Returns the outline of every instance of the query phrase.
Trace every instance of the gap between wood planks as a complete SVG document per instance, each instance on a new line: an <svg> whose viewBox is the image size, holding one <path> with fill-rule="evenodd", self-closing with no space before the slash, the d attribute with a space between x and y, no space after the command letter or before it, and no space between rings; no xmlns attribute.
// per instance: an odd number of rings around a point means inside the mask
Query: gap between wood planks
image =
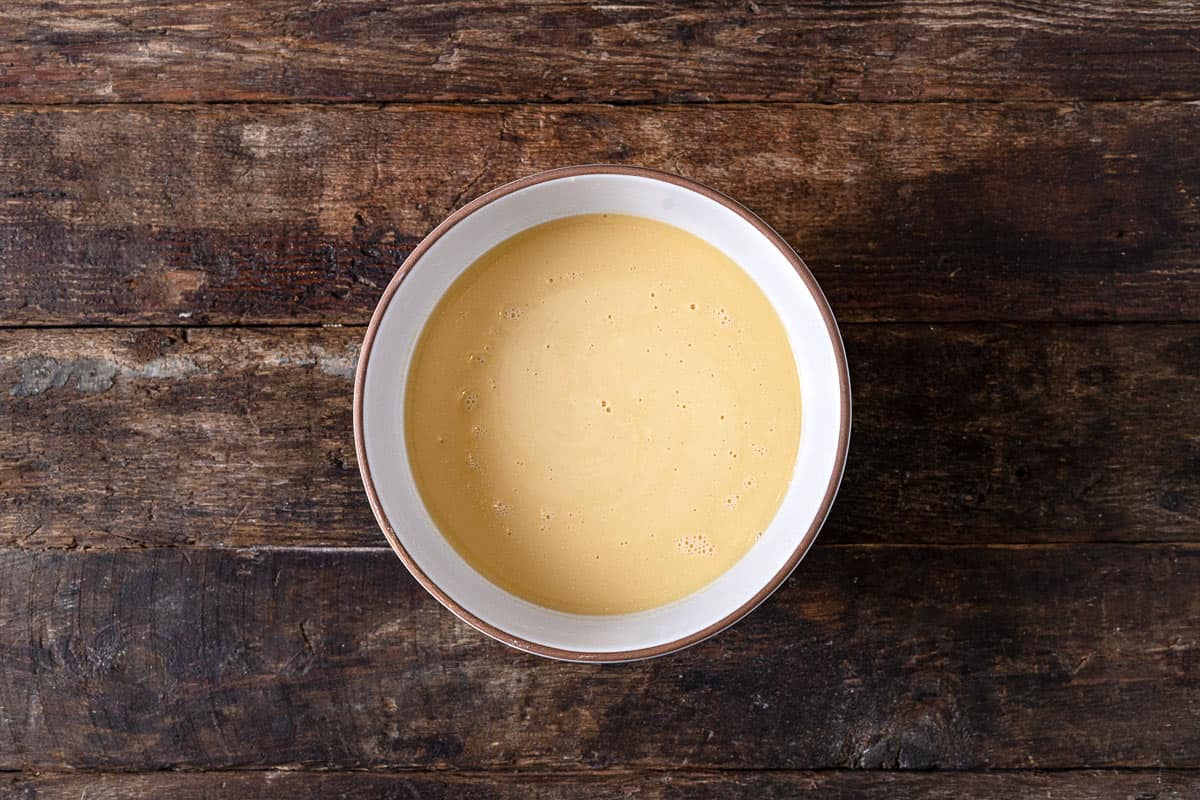
<svg viewBox="0 0 1200 800"><path fill-rule="evenodd" d="M389 545L242 545L204 544L194 541L184 543L160 544L135 542L125 545L90 546L81 544L43 545L28 547L17 545L0 545L0 553L36 554L41 553L60 553L179 552L249 554L299 553L304 554L384 554L393 552ZM1133 550L1167 548L1187 551L1200 549L1200 540L1113 540L1105 539L1074 541L987 543L944 543L832 542L821 544L819 536L815 545L825 549L861 551L881 550L980 551L1053 551L1107 547L1116 547Z"/></svg>
<svg viewBox="0 0 1200 800"><path fill-rule="evenodd" d="M1200 772L1191 769L1155 770L1097 769L958 771L876 770L702 770L690 769L608 770L520 771L504 770L334 771L285 767L246 770L117 772L63 771L0 773L0 793L6 784L20 795L73 800L84 797L159 797L166 793L184 798L309 797L343 796L460 798L462 791L472 796L527 798L597 797L694 798L788 797L889 798L898 796L985 798L1004 796L1073 798L1083 800L1102 796L1152 798L1189 798L1200 785Z"/></svg>
<svg viewBox="0 0 1200 800"><path fill-rule="evenodd" d="M674 776L694 777L743 775L857 775L861 776L934 775L958 776L979 775L1144 775L1148 776L1200 772L1200 766L1154 767L1107 766L1099 767L1064 767L1060 766L1017 768L1010 767L917 769L828 767L801 768L781 767L653 767L584 769L569 767L562 770L507 768L452 768L432 769L421 767L325 767L309 764L287 764L238 766L215 769L186 766L166 766L148 769L52 768L33 769L0 767L0 776L128 776L161 774L187 776L237 776L267 773L341 775L471 778L482 777L519 780L529 778L604 778Z"/></svg>
<svg viewBox="0 0 1200 800"><path fill-rule="evenodd" d="M285 323L272 321L228 323L194 323L185 321L177 323L130 323L116 322L46 323L26 324L0 323L0 331L23 332L80 330L88 332L153 330L202 331L229 330L318 330L327 329L366 330L369 322L349 322L345 323L311 322ZM1085 328L1133 326L1194 326L1200 323L1193 319L1123 318L1119 320L1057 319L1004 320L970 319L949 321L932 319L870 320L837 321L839 329L879 327L970 327L985 328L1008 327L1074 327Z"/></svg>
<svg viewBox="0 0 1200 800"><path fill-rule="evenodd" d="M864 99L828 100L755 99L683 100L614 100L598 101L593 99L549 100L532 99L455 101L410 99L373 101L360 99L326 100L315 98L290 99L168 100L136 100L101 102L92 101L0 100L0 108L47 109L77 108L81 110L93 110L103 108L127 109L141 106L163 108L268 106L305 107L335 107L346 110L365 110L404 107L419 107L425 110L449 109L462 110L525 106L577 108L668 108L678 107L699 108L713 106L725 109L762 106L785 107L892 106L976 106L999 105L1050 106L1157 104L1200 104L1199 94L1182 96L1090 97L1033 99L1029 98L942 98L927 100L898 99L894 100Z"/></svg>

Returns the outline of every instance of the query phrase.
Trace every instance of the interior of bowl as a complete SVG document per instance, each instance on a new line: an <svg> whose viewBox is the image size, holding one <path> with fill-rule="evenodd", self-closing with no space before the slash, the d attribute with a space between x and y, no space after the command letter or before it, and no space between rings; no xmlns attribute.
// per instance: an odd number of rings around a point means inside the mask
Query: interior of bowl
<svg viewBox="0 0 1200 800"><path fill-rule="evenodd" d="M360 441L365 459L364 473L374 489L377 514L437 596L473 624L508 643L545 654L594 660L617 654L655 655L713 633L761 601L788 573L816 535L841 476L848 421L848 390L840 341L819 291L807 284L785 252L741 210L711 194L654 175L600 172L555 177L494 194L483 204L443 229L419 256L377 317L360 386ZM403 405L410 363L422 328L445 291L465 269L490 248L524 229L558 218L589 213L633 214L672 224L708 241L741 265L765 292L784 324L796 362L804 404L797 464L789 488L771 525L741 560L707 587L673 603L637 613L606 616L573 615L535 605L492 584L464 561L437 529L417 491L406 450Z"/></svg>

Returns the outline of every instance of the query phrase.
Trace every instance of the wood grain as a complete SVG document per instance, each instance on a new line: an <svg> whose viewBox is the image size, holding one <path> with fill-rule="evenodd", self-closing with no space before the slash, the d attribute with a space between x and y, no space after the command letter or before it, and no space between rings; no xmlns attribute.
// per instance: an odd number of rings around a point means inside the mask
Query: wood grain
<svg viewBox="0 0 1200 800"><path fill-rule="evenodd" d="M135 770L266 766L520 768L901 768L1200 767L1200 547L1177 545L1112 545L1020 547L828 547L819 543L781 592L736 627L682 654L626 666L567 665L519 654L468 629L434 602L387 550L161 550L39 553L0 551L0 747L0 769L68 767Z"/></svg>
<svg viewBox="0 0 1200 800"><path fill-rule="evenodd" d="M3 332L0 347L0 452L0 542L27 547L235 544L249 540L256 544L382 543L363 493L354 452L351 413L353 371L363 330L192 331L154 329L130 331Z"/></svg>
<svg viewBox="0 0 1200 800"><path fill-rule="evenodd" d="M1200 320L1200 149L1180 144L1200 140L1200 105L1138 103L1111 105L724 106L703 108L519 107L498 108L218 106L0 110L0 324L157 323L365 323L385 284L416 242L454 208L487 189L541 168L590 161L635 163L668 169L712 184L759 212L807 258L842 321Z"/></svg>
<svg viewBox="0 0 1200 800"><path fill-rule="evenodd" d="M362 329L0 331L0 545L28 548L165 546L384 545L362 492L352 441L352 374ZM845 332L855 396L854 429L846 478L821 541L835 543L961 543L1138 540L1200 541L1200 326L1075 326L915 325L849 326Z"/></svg>
<svg viewBox="0 0 1200 800"><path fill-rule="evenodd" d="M301 0L265 0L233 6L213 0L113 3L85 0L47 5L36 0L11 0L0 9L0 41L7 42L0 68L0 100L24 102L287 100L623 101L796 100L829 102L851 100L1195 98L1200 81L1200 49L1195 36L1200 11L1188 0L1141 0L1131 5L1110 0L858 4L843 2L794 4L772 0L661 4L550 2L533 4L493 0L449 4L368 0L315 5Z"/></svg>
<svg viewBox="0 0 1200 800"><path fill-rule="evenodd" d="M671 800L710 798L714 800L817 798L825 800L983 800L1001 797L1013 800L1105 800L1109 798L1138 798L1142 800L1186 800L1200 794L1200 777L1192 772L1159 770L1144 772L1091 771L1040 773L750 772L700 772L684 770L664 773L623 773L606 770L557 775L500 772L302 773L293 771L123 774L50 774L0 777L0 798L19 800L115 800L170 797L176 800L271 800L278 798L355 798L359 800L414 798L430 800L556 800L560 798Z"/></svg>
<svg viewBox="0 0 1200 800"><path fill-rule="evenodd" d="M1193 0L807 3L779 0L638 4L261 0L255 3L14 0L0 4L0 798L721 798L1188 798L1200 795L1200 157L1200 9ZM735 628L680 655L610 668L556 664L513 652L466 628L421 590L384 546L362 495L351 440L350 383L362 329L384 285L418 240L450 211L489 188L544 167L592 161L658 166L715 185L758 211L806 257L845 324L846 336L856 400L853 448L842 493L818 545L776 596Z"/></svg>

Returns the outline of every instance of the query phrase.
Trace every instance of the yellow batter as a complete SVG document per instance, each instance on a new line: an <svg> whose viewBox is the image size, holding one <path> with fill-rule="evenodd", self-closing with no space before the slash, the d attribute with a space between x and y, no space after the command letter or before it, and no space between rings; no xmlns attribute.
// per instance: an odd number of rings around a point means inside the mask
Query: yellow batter
<svg viewBox="0 0 1200 800"><path fill-rule="evenodd" d="M567 612L604 614L643 610L681 598L714 580L745 553L775 515L792 475L799 441L801 400L794 359L781 322L762 292L736 263L699 238L668 224L624 215L582 215L550 222L516 235L486 253L456 281L427 322L414 357L405 406L408 451L419 490L438 527L467 562L496 584L535 603Z"/></svg>

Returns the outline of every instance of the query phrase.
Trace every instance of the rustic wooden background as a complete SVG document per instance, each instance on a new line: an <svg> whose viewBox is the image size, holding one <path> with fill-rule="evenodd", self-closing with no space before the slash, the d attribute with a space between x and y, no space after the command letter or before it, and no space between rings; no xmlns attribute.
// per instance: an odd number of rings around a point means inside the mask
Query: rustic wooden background
<svg viewBox="0 0 1200 800"><path fill-rule="evenodd" d="M1200 798L1200 4L1195 0L959 0L654 3L324 0L8 0L0 5L0 797L9 798L619 798ZM795 576L757 613L713 641L659 661L612 667L560 665L508 650L458 623L409 578L377 532L360 487L351 438L351 376L364 324L390 275L421 236L455 207L492 186L544 167L595 161L653 165L710 183L754 207L806 257L843 323L855 391L855 429L847 477L825 533Z"/></svg>

